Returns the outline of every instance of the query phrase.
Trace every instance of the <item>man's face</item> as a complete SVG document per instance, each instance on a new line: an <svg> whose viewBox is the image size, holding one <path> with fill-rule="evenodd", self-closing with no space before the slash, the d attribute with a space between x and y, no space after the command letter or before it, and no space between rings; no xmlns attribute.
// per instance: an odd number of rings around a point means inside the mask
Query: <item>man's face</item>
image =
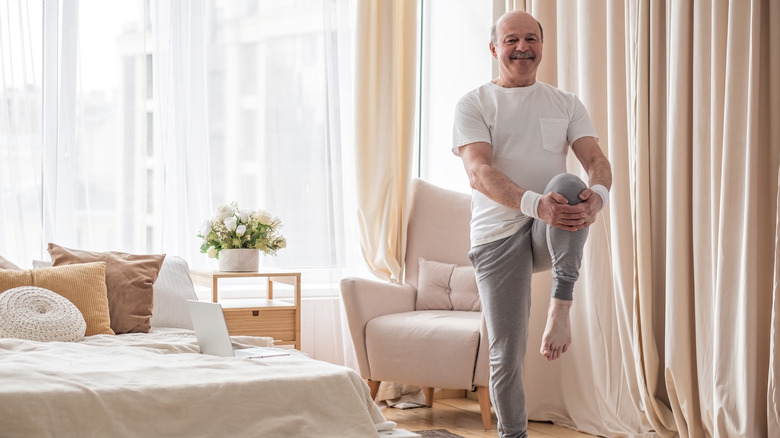
<svg viewBox="0 0 780 438"><path fill-rule="evenodd" d="M535 82L536 71L541 61L543 47L540 28L537 22L530 14L522 13L512 13L502 17L496 27L496 43L491 42L490 47L492 54L498 59L500 68L500 78L505 82L504 86L511 85L529 85Z"/></svg>

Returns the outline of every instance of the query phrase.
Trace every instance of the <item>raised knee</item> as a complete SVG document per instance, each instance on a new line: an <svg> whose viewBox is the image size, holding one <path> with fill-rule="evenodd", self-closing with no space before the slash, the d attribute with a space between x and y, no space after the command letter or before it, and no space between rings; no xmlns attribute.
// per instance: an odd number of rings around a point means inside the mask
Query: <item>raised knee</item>
<svg viewBox="0 0 780 438"><path fill-rule="evenodd" d="M545 193L553 191L559 193L565 197L571 205L580 203L579 194L588 187L578 176L568 173L562 173L555 176L548 184L546 188Z"/></svg>

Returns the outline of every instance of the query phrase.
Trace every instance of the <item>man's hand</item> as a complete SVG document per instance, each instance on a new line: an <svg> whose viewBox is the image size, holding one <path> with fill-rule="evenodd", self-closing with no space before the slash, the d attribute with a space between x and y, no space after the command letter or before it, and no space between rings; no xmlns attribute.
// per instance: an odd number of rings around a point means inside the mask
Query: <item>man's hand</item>
<svg viewBox="0 0 780 438"><path fill-rule="evenodd" d="M577 205L582 205L586 214L585 221L588 227L596 221L596 215L600 212L603 206L602 198L595 192L588 188L584 190L579 194L579 198L584 201Z"/></svg>
<svg viewBox="0 0 780 438"><path fill-rule="evenodd" d="M586 219L587 215L583 203L575 205L569 205L568 200L562 195L556 192L549 192L540 199L538 210L539 218L549 225L569 231L575 231L587 227Z"/></svg>

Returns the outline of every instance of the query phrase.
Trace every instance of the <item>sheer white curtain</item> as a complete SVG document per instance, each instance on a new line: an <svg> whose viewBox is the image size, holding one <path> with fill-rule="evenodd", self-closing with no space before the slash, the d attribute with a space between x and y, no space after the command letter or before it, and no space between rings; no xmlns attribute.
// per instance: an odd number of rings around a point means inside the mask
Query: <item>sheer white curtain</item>
<svg viewBox="0 0 780 438"><path fill-rule="evenodd" d="M30 260L39 255L42 230L41 225L41 148L42 28L42 2L1 2L0 7L0 254L21 266L29 266Z"/></svg>
<svg viewBox="0 0 780 438"><path fill-rule="evenodd" d="M185 256L195 266L202 265L205 260L199 253L200 242L192 238L193 230L197 230L201 222L213 214L213 207L210 203L211 181L209 154L206 53L206 9L204 0L173 0L155 2L156 7L152 29L155 35L152 66L154 114L153 125L146 128L153 133L156 162L154 167L160 171L152 174L154 185L164 187L157 195L161 196L156 204L161 206L161 227L162 247L165 251Z"/></svg>

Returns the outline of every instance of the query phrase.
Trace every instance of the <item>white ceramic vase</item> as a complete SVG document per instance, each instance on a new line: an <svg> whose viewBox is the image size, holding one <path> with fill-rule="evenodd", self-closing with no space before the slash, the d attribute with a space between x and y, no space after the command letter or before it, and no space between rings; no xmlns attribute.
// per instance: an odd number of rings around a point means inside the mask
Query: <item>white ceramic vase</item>
<svg viewBox="0 0 780 438"><path fill-rule="evenodd" d="M258 271L259 267L260 251L256 249L224 249L219 252L219 270L225 272L254 272Z"/></svg>

